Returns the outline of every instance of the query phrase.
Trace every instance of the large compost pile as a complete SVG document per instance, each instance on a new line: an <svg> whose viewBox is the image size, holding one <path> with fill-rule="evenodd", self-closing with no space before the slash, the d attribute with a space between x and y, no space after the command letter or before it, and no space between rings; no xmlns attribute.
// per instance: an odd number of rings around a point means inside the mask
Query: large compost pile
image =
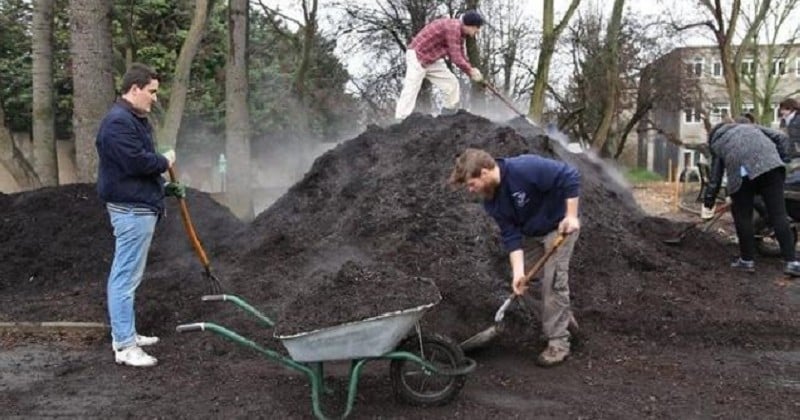
<svg viewBox="0 0 800 420"><path fill-rule="evenodd" d="M327 324L393 311L436 294L419 286L418 278L433 281L443 299L424 316L422 328L461 340L487 327L510 287L507 257L499 242L497 227L474 198L445 185L456 155L468 147L480 147L499 157L533 152L570 163L580 170L582 228L571 266L571 293L584 344L576 348L572 363L545 372L533 366L539 329L529 310L515 304L506 315L510 325L493 350L484 354L462 397L451 406L425 411L394 405L380 373L365 379L357 413L374 418L456 418L525 417L536 411L544 417L640 418L645 417L750 417L787 418L796 410L796 356L798 324L797 288L775 289L771 277L780 278L779 261L759 261L758 277L730 271L726 263L736 250L711 234L691 233L675 248L661 242L681 229L674 222L644 216L617 173L589 154L572 154L522 119L502 124L462 112L446 117L413 116L391 127L372 127L319 157L301 180L250 224L241 223L207 194L191 190L188 203L199 234L227 293L238 294L289 330L301 331ZM114 367L106 337L88 354L60 364L54 380L0 393L0 415L34 417L70 412L79 417L292 417L308 413L307 382L208 333L178 336L173 329L179 322L214 321L246 333L257 341L280 345L229 305L200 302L205 289L200 268L185 236L175 203L171 200L168 216L157 229L144 282L137 296L137 329L163 337L153 351L163 364L145 372ZM80 184L0 196L0 321L105 321L105 282L114 249L108 218L91 185ZM764 379L765 372L784 372L780 378Z"/></svg>

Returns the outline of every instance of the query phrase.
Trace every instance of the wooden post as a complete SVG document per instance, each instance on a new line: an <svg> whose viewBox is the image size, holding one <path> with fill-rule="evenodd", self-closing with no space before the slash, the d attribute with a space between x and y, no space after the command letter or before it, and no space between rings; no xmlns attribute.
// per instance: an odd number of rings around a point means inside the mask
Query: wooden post
<svg viewBox="0 0 800 420"><path fill-rule="evenodd" d="M668 171L667 182L671 182L672 180L672 163L671 159L668 159Z"/></svg>
<svg viewBox="0 0 800 420"><path fill-rule="evenodd" d="M674 192L674 210L679 212L680 208L680 188L681 184L680 182L678 170L678 166L676 165L673 171L675 177L673 182Z"/></svg>

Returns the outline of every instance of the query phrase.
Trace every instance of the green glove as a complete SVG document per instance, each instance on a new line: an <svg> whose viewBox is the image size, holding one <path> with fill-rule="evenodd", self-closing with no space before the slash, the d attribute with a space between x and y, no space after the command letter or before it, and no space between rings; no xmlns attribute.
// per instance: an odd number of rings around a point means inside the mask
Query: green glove
<svg viewBox="0 0 800 420"><path fill-rule="evenodd" d="M179 198L186 198L186 188L182 183L178 182L167 182L165 185L165 196L171 196Z"/></svg>

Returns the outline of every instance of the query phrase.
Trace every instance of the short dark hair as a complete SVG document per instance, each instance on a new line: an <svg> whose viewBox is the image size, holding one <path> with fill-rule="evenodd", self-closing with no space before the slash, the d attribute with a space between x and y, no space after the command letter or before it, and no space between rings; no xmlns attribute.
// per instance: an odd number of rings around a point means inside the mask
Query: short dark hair
<svg viewBox="0 0 800 420"><path fill-rule="evenodd" d="M135 84L138 88L142 88L147 85L153 80L158 80L159 78L158 74L150 67L144 64L138 63L133 63L128 69L123 77L121 89L122 94L128 93Z"/></svg>
<svg viewBox="0 0 800 420"><path fill-rule="evenodd" d="M785 99L779 103L779 109L782 110L800 110L800 105L795 99L791 98L787 98Z"/></svg>
<svg viewBox="0 0 800 420"><path fill-rule="evenodd" d="M469 26L480 27L484 24L484 20L482 16L477 12L473 10L469 10L463 14L461 19L463 24Z"/></svg>
<svg viewBox="0 0 800 420"><path fill-rule="evenodd" d="M483 150L474 148L467 148L464 152L457 157L455 163L454 167L449 178L449 182L452 186L457 187L465 184L471 178L475 178L481 175L481 169L494 169L496 166L496 161L489 153Z"/></svg>
<svg viewBox="0 0 800 420"><path fill-rule="evenodd" d="M735 119L736 124L737 123L748 124L756 124L756 119L755 117L752 113L748 112L741 115Z"/></svg>

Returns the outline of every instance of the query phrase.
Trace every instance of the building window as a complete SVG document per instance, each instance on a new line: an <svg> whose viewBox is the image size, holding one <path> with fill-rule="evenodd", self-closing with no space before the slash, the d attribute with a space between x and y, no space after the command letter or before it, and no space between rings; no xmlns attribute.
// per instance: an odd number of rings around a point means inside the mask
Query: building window
<svg viewBox="0 0 800 420"><path fill-rule="evenodd" d="M694 58L693 60L687 63L687 72L689 76L693 76L698 77L702 76L703 72L703 65L704 63L702 58Z"/></svg>
<svg viewBox="0 0 800 420"><path fill-rule="evenodd" d="M742 105L742 110L741 115L748 113L755 115L755 108L754 104L750 103L745 103L743 104Z"/></svg>
<svg viewBox="0 0 800 420"><path fill-rule="evenodd" d="M785 64L785 60L783 59L775 59L774 61L773 59L772 71L772 75L775 76L779 76L777 77L783 76L786 72Z"/></svg>
<svg viewBox="0 0 800 420"><path fill-rule="evenodd" d="M690 124L697 123L701 122L701 118L700 113L698 110L692 108L688 108L684 110L684 120L685 122Z"/></svg>
<svg viewBox="0 0 800 420"><path fill-rule="evenodd" d="M800 59L799 57L796 61L796 76L799 77L800 77Z"/></svg>
<svg viewBox="0 0 800 420"><path fill-rule="evenodd" d="M722 63L719 61L715 61L713 64L713 76L716 77L721 77L722 75Z"/></svg>
<svg viewBox="0 0 800 420"><path fill-rule="evenodd" d="M744 75L754 75L755 73L755 67L754 63L752 59L745 59L747 60L742 60L741 67L741 74Z"/></svg>
<svg viewBox="0 0 800 420"><path fill-rule="evenodd" d="M712 107L710 115L710 119L712 124L720 122L724 119L730 117L730 105L726 103L714 103Z"/></svg>

